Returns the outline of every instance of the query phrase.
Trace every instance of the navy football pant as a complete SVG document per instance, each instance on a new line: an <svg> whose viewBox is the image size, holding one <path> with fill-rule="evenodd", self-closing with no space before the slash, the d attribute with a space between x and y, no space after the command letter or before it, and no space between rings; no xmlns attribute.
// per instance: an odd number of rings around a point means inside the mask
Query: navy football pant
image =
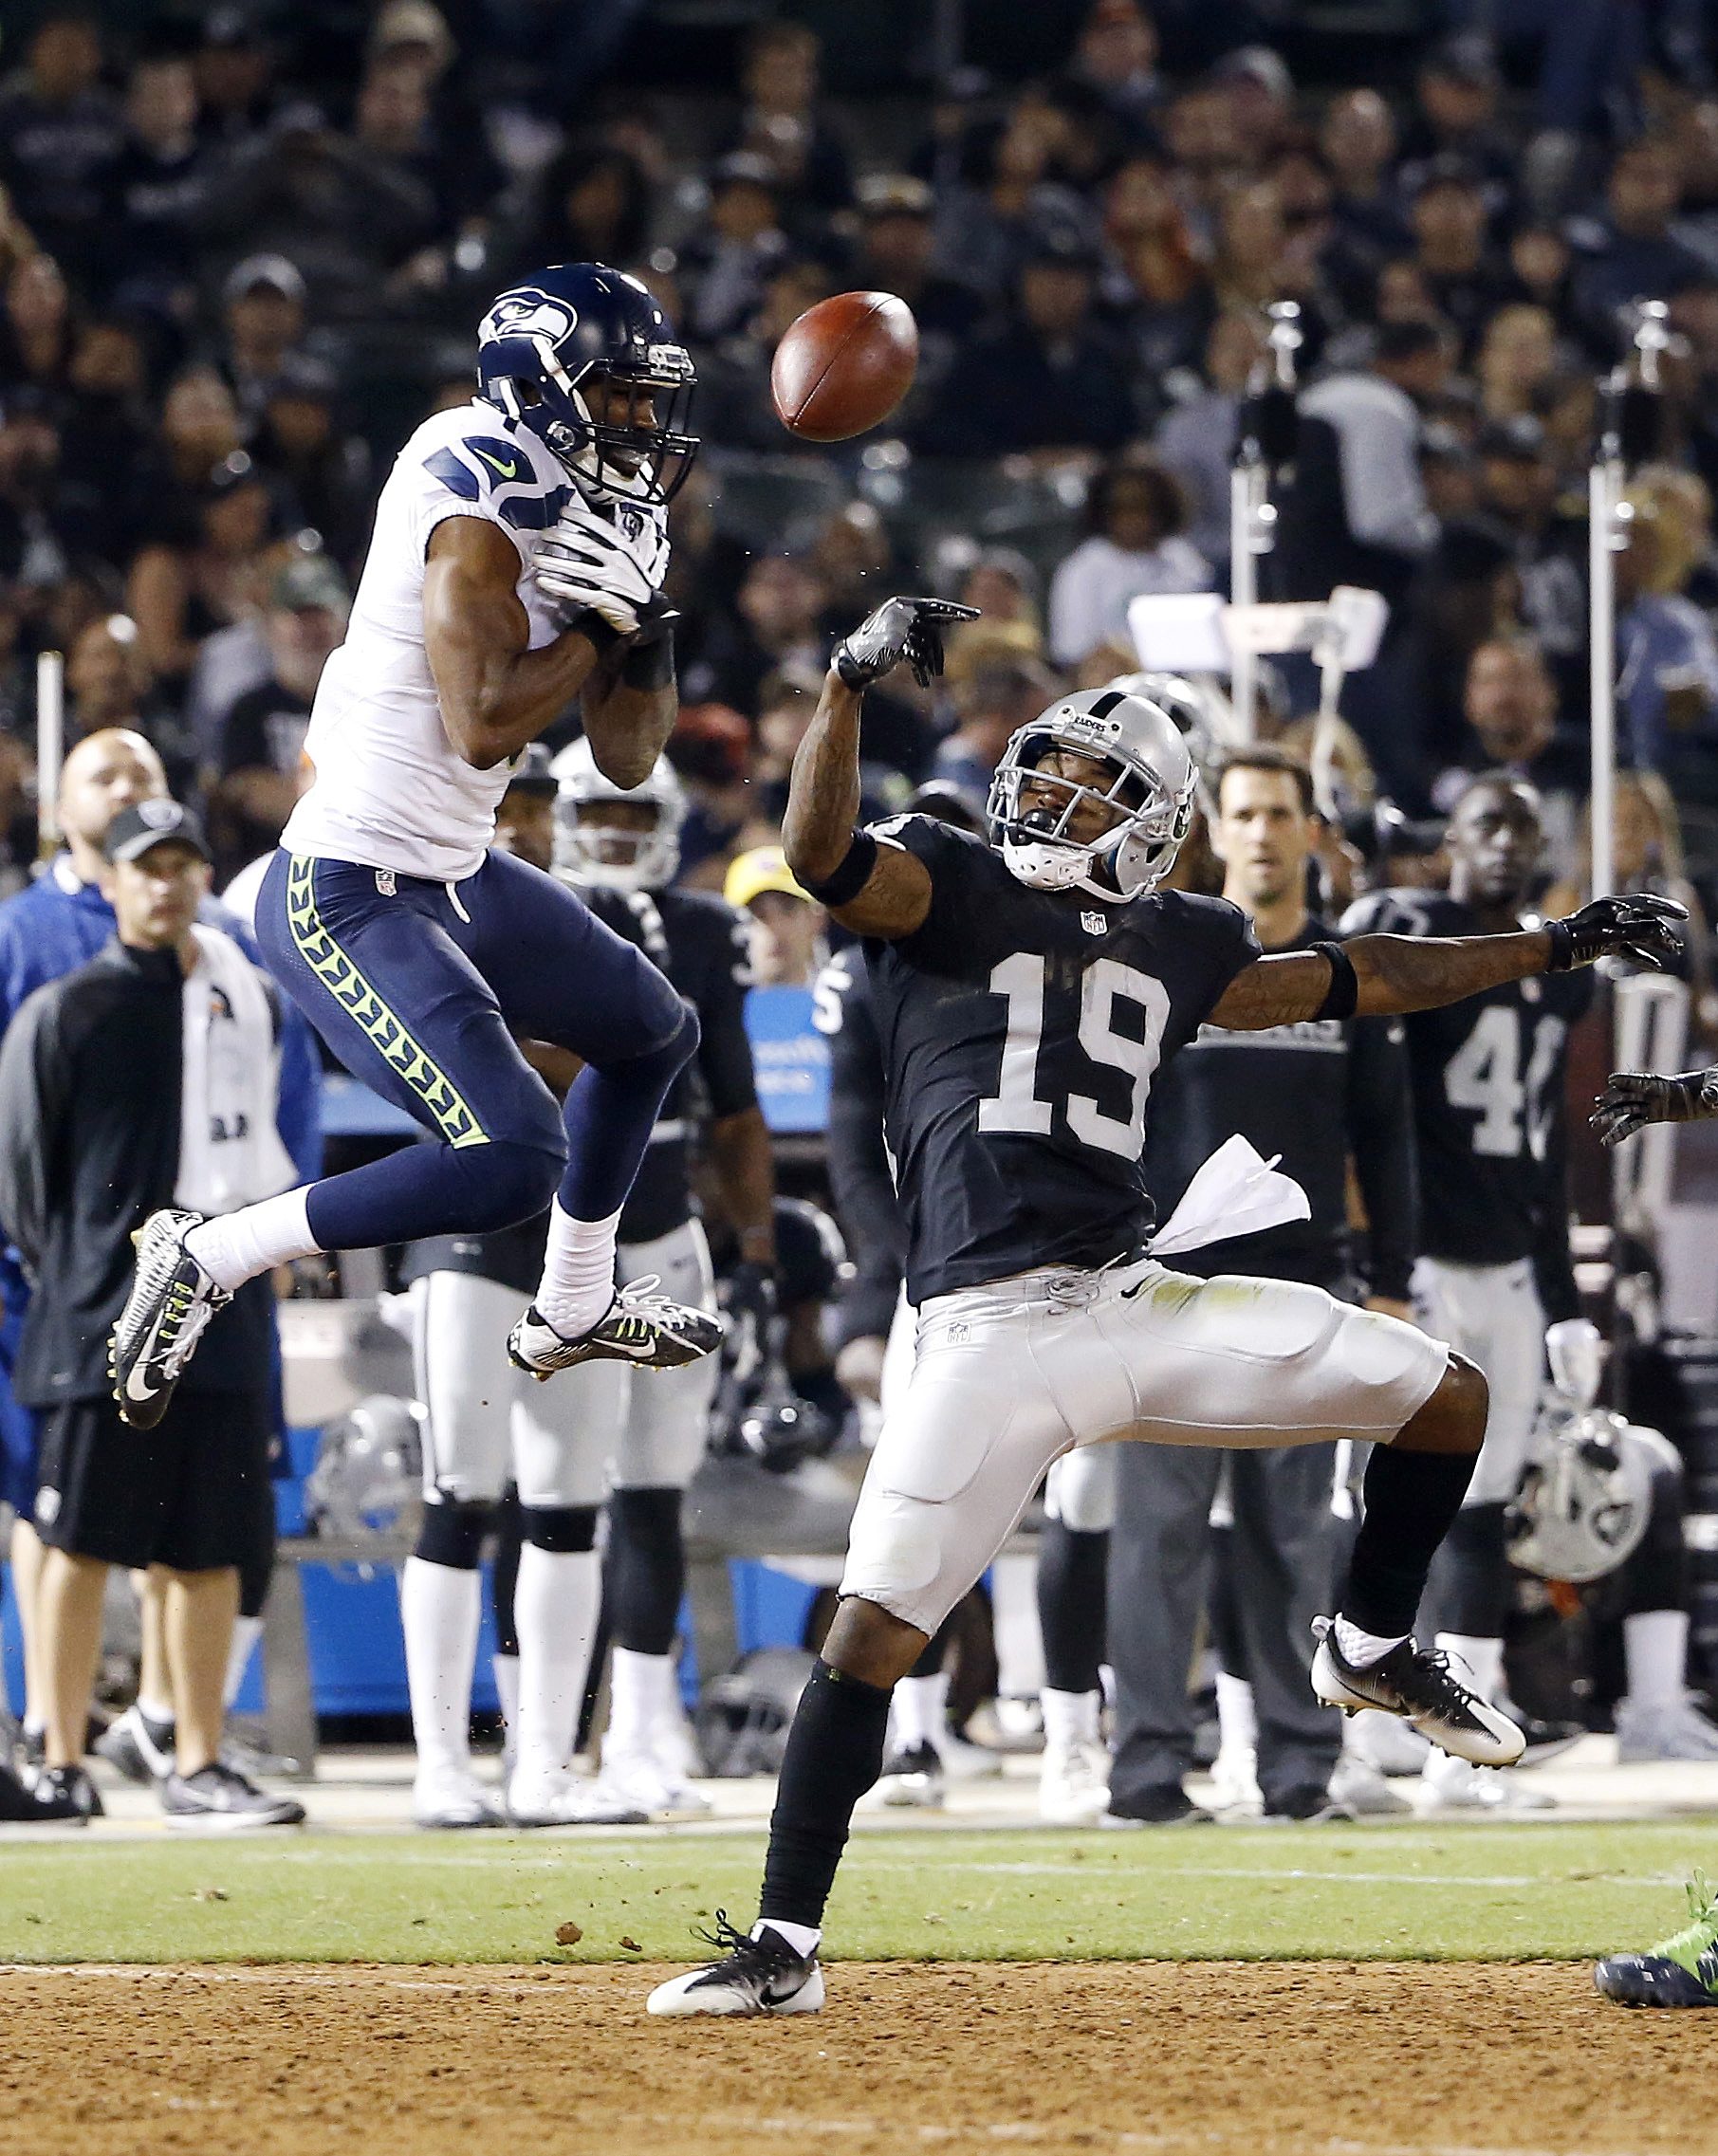
<svg viewBox="0 0 1718 2156"><path fill-rule="evenodd" d="M256 935L272 971L348 1071L420 1122L435 1140L313 1185L306 1204L310 1230L323 1249L357 1248L449 1232L487 1232L533 1216L555 1196L575 1219L603 1219L622 1207L668 1089L698 1041L693 1010L642 953L608 929L562 883L506 854L490 853L475 874L456 886L281 852L270 866L259 895ZM573 1051L585 1062L562 1109L519 1051L515 1035Z"/></svg>

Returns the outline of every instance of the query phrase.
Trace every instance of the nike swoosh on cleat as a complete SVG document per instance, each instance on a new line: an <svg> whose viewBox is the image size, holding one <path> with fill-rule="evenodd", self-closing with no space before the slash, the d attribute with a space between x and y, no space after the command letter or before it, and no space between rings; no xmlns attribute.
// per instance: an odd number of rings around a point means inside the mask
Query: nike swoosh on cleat
<svg viewBox="0 0 1718 2156"><path fill-rule="evenodd" d="M127 1374L124 1385L125 1397L139 1404L147 1404L157 1397L159 1389L149 1384L140 1364L137 1364Z"/></svg>

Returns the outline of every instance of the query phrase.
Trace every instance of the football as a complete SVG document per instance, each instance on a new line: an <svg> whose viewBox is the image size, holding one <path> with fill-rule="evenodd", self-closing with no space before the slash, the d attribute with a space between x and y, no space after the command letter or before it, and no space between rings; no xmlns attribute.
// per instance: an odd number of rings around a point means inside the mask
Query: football
<svg viewBox="0 0 1718 2156"><path fill-rule="evenodd" d="M905 303L889 293L858 291L836 295L808 309L792 323L777 346L771 369L771 391L775 413L789 431L804 439L821 444L847 439L878 426L896 411L913 382L918 356L918 335L914 316Z"/></svg>

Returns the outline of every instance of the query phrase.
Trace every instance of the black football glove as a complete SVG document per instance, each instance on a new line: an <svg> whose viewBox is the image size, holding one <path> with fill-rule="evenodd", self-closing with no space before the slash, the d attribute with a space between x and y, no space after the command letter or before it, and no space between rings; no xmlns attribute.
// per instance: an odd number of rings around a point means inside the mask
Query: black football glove
<svg viewBox="0 0 1718 2156"><path fill-rule="evenodd" d="M742 1387L752 1384L770 1354L777 1306L777 1292L773 1267L756 1261L740 1261L723 1281L722 1304L729 1320L730 1355L734 1377Z"/></svg>
<svg viewBox="0 0 1718 2156"><path fill-rule="evenodd" d="M1653 1124L1686 1122L1718 1115L1718 1068L1670 1076L1642 1073L1613 1073L1589 1119L1606 1146L1613 1147Z"/></svg>
<svg viewBox="0 0 1718 2156"><path fill-rule="evenodd" d="M1688 919L1687 908L1674 901L1649 894L1605 896L1592 901L1569 916L1545 924L1552 942L1547 972L1560 972L1588 966L1608 955L1626 956L1656 970L1665 968L1678 961L1683 949L1674 925Z"/></svg>
<svg viewBox="0 0 1718 2156"><path fill-rule="evenodd" d="M861 691L903 662L909 665L921 688L943 672L942 621L976 619L979 610L934 598L895 597L877 609L835 651L832 661L843 683L851 690Z"/></svg>

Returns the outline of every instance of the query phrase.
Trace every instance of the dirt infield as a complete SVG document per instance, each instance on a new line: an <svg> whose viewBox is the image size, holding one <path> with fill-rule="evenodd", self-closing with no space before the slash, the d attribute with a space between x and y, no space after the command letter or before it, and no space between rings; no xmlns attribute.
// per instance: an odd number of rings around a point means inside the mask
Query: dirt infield
<svg viewBox="0 0 1718 2156"><path fill-rule="evenodd" d="M587 2150L594 2156L767 2156L774 2149L883 2156L901 2150L1198 2151L1201 2156L1634 2156L1636 2151L1711 2151L1718 2014L1628 2014L1598 2001L1582 1966L1158 1964L1133 1965L835 1965L822 2017L748 2024L649 2022L641 2006L653 1970L632 1967L0 1971L0 2110L21 2148L95 2156L223 2149L268 2156L335 2147L375 2156L489 2156L513 2148Z"/></svg>

